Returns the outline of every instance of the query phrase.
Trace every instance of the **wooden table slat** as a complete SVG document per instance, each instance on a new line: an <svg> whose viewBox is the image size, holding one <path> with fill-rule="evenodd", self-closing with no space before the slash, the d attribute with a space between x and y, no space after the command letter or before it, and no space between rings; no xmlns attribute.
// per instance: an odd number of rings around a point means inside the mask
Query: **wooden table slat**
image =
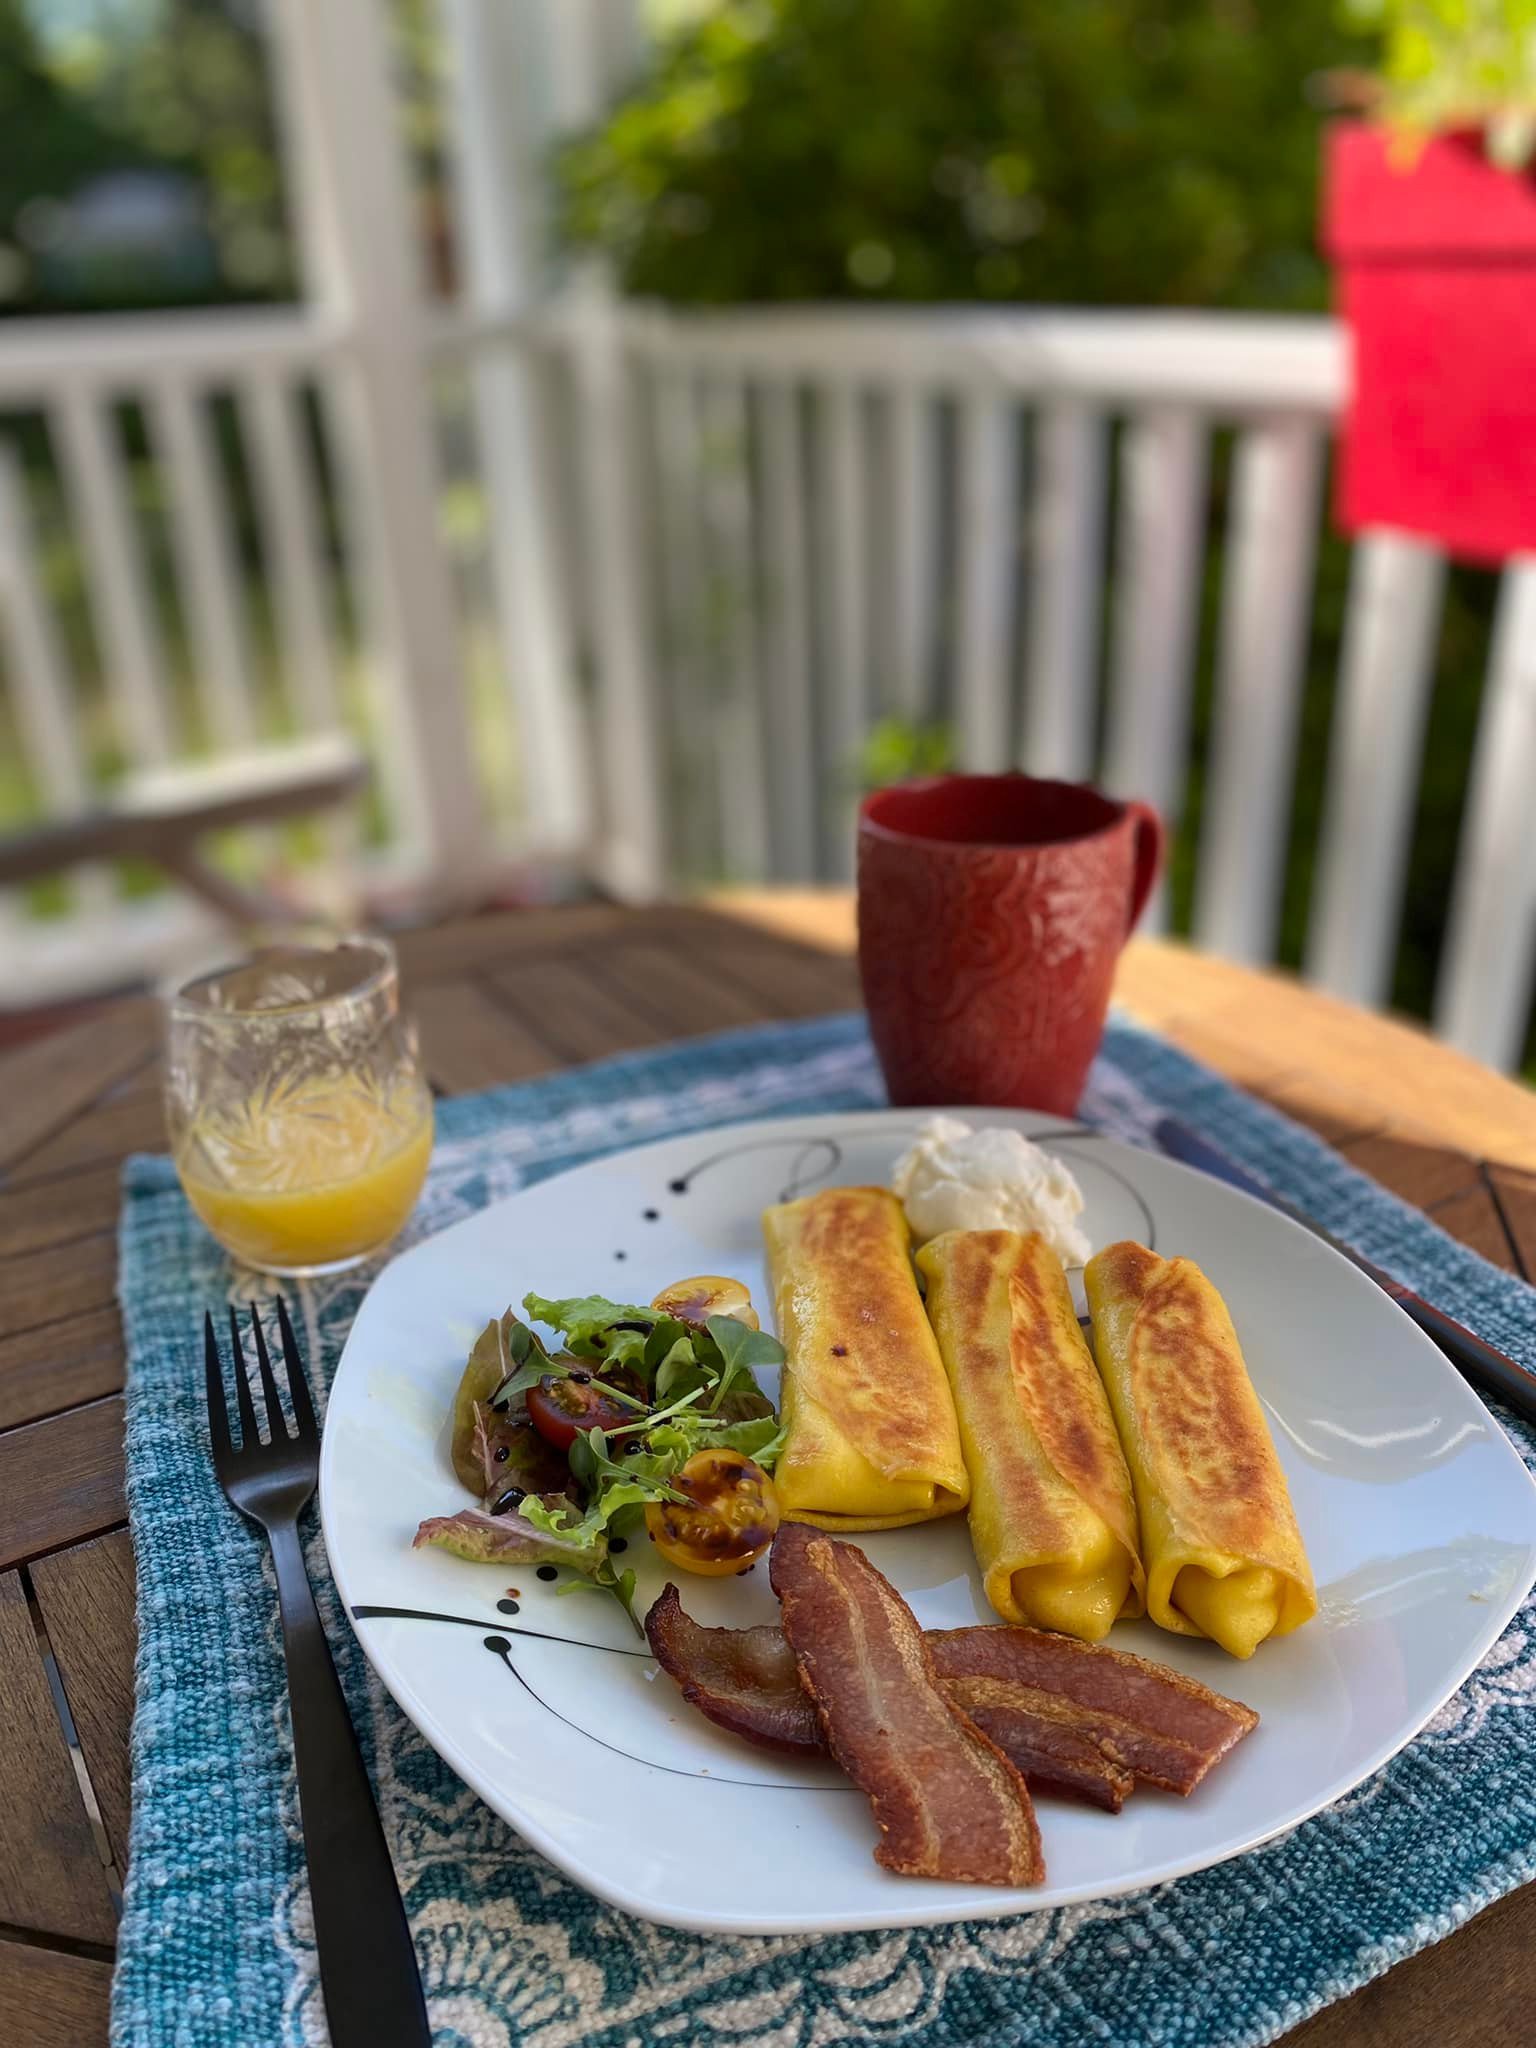
<svg viewBox="0 0 1536 2048"><path fill-rule="evenodd" d="M0 1568L102 1532L125 1520L122 1397L113 1396L72 1411L0 1434Z"/></svg>
<svg viewBox="0 0 1536 2048"><path fill-rule="evenodd" d="M1384 1115L1362 1099L1357 1090L1338 1087L1324 1075L1283 1073L1270 1075L1251 1091L1334 1147L1378 1133L1387 1121ZM1194 1051L1194 1047L1171 1033L1184 1050Z"/></svg>
<svg viewBox="0 0 1536 2048"><path fill-rule="evenodd" d="M1338 1149L1356 1166L1414 1206L1425 1210L1479 1184L1479 1165L1462 1154L1440 1147L1424 1145L1388 1132L1379 1132L1340 1143Z"/></svg>
<svg viewBox="0 0 1536 2048"><path fill-rule="evenodd" d="M631 1002L613 986L597 966L574 953L564 957L553 955L489 977L488 985L495 997L542 1042L552 1047L564 1062L577 1064L608 1056L619 1050L635 1050L665 1042L672 1034L671 1028L639 1013Z"/></svg>
<svg viewBox="0 0 1536 2048"><path fill-rule="evenodd" d="M109 1887L48 1685L24 1591L16 1572L0 1573L0 1922L79 1940L108 1943L115 1938L116 1923Z"/></svg>
<svg viewBox="0 0 1536 2048"><path fill-rule="evenodd" d="M1428 1212L1436 1224L1495 1264L1511 1272L1518 1272L1518 1263L1498 1205L1488 1187L1480 1181L1462 1192L1432 1206Z"/></svg>
<svg viewBox="0 0 1536 2048"><path fill-rule="evenodd" d="M111 1965L103 1960L0 1940L0 2014L5 2015L9 2048L86 2048L107 2039Z"/></svg>
<svg viewBox="0 0 1536 2048"><path fill-rule="evenodd" d="M55 1415L119 1390L124 1383L125 1361L121 1322L115 1305L55 1321L8 1339L0 1350L0 1431Z"/></svg>
<svg viewBox="0 0 1536 2048"><path fill-rule="evenodd" d="M39 1329L63 1316L109 1306L115 1299L117 1251L115 1232L109 1231L78 1241L0 1261L0 1343L24 1331Z"/></svg>
<svg viewBox="0 0 1536 2048"><path fill-rule="evenodd" d="M1488 1179L1499 1204L1507 1233L1516 1252L1524 1277L1536 1280L1536 1175L1498 1166L1487 1168Z"/></svg>
<svg viewBox="0 0 1536 2048"><path fill-rule="evenodd" d="M506 970L537 954L600 948L605 941L625 936L642 917L648 928L659 928L663 920L697 915L691 909L653 909L642 912L608 902L507 910L397 935L396 945L408 1002L421 984L434 979L457 979Z"/></svg>
<svg viewBox="0 0 1536 2048"><path fill-rule="evenodd" d="M745 946L734 940L725 940L705 956L705 964L722 973L774 1012L784 1016L808 1016L860 1007L861 998L857 969L854 962L767 941Z"/></svg>
<svg viewBox="0 0 1536 2048"><path fill-rule="evenodd" d="M120 1170L115 1163L0 1193L0 1259L14 1257L115 1230L120 1200Z"/></svg>
<svg viewBox="0 0 1536 2048"><path fill-rule="evenodd" d="M38 1560L30 1567L33 1586L119 1872L126 1872L130 1807L129 1739L134 1701L134 1661L136 1646L134 1557L127 1530L123 1529Z"/></svg>
<svg viewBox="0 0 1536 2048"><path fill-rule="evenodd" d="M158 1089L106 1102L76 1118L20 1161L7 1179L7 1187L30 1186L35 1182L107 1164L115 1169L133 1152L166 1152L167 1144L163 1111Z"/></svg>
<svg viewBox="0 0 1536 2048"><path fill-rule="evenodd" d="M160 1007L148 998L129 998L102 1007L57 1032L12 1051L5 1060L5 1114L0 1126L0 1168L25 1159L44 1139L74 1119L117 1080L152 1057L160 1034Z"/></svg>
<svg viewBox="0 0 1536 2048"><path fill-rule="evenodd" d="M473 983L429 985L417 991L410 1004L420 1030L424 1063L432 1084L450 1094L464 1093L507 1082L534 1078L560 1066L560 1057L527 1031L481 988Z"/></svg>
<svg viewBox="0 0 1536 2048"><path fill-rule="evenodd" d="M707 948L689 954L650 944L626 944L608 949L601 964L604 978L636 1010L680 1038L761 1023L780 1013L709 970Z"/></svg>

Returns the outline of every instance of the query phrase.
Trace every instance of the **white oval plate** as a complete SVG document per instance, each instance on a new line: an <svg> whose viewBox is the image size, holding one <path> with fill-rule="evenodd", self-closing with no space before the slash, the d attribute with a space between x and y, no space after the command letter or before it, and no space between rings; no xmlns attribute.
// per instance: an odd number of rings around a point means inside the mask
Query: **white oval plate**
<svg viewBox="0 0 1536 2048"><path fill-rule="evenodd" d="M789 1190L884 1182L918 1118L877 1111L744 1124L630 1150L538 1184L410 1249L380 1273L355 1319L330 1398L319 1483L323 1528L335 1579L366 1651L396 1701L450 1765L523 1836L574 1879L619 1907L681 1928L768 1933L873 1928L997 1916L1120 1893L1218 1863L1294 1825L1357 1785L1408 1741L1488 1651L1536 1577L1536 1489L1503 1432L1415 1325L1340 1256L1267 1207L1173 1163L1035 1114L987 1113L1041 1138L1071 1163L1088 1199L1083 1221L1095 1246L1128 1236L1196 1259L1227 1297L1284 1465L1321 1594L1318 1620L1243 1663L1140 1622L1115 1630L1114 1644L1164 1661L1255 1706L1262 1724L1188 1801L1141 1789L1116 1818L1049 1798L1039 1802L1048 1881L1027 1893L898 1878L876 1868L867 1803L828 1766L776 1759L718 1732L684 1704L605 1595L559 1594L529 1567L480 1566L410 1544L419 1519L468 1505L449 1467L447 1416L468 1347L485 1322L531 1289L552 1297L599 1292L644 1303L666 1282L703 1271L736 1275L766 1304L759 1212ZM862 1539L927 1627L990 1621L961 1518ZM679 1578L687 1610L715 1625L774 1621L777 1611L763 1567L740 1579ZM643 1535L631 1544L642 1614L667 1576ZM497 1612L515 1585L518 1613Z"/></svg>

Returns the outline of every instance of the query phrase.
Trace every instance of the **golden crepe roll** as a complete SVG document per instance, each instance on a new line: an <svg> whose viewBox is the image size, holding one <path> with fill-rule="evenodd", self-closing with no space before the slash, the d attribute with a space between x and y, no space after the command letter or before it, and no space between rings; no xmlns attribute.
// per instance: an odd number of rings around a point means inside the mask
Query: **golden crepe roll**
<svg viewBox="0 0 1536 2048"><path fill-rule="evenodd" d="M1211 1638L1236 1657L1247 1658L1266 1638L1290 1633L1312 1617L1317 1605L1313 1579L1283 1475L1226 1306L1210 1280L1188 1259L1165 1260L1136 1243L1125 1242L1106 1247L1087 1264L1085 1278L1099 1368L1106 1383L1134 1484L1151 1619L1171 1632Z"/></svg>
<svg viewBox="0 0 1536 2048"><path fill-rule="evenodd" d="M763 1220L779 1337L787 1352L780 1403L786 1437L773 1480L784 1516L832 1530L869 1531L933 1519L965 1508L970 1492L949 1385L912 1271L907 1224L899 1201L885 1189L834 1188L765 1210Z"/></svg>
<svg viewBox="0 0 1536 2048"><path fill-rule="evenodd" d="M991 1605L1004 1620L1058 1631L1092 1643L1102 1639L1116 1620L1144 1612L1143 1583L1131 1482L1104 1389L1081 1331L1061 1260L1040 1235L991 1230L946 1232L926 1244L916 1260L928 1283L927 1309L951 1383L971 1485L970 1535Z"/></svg>

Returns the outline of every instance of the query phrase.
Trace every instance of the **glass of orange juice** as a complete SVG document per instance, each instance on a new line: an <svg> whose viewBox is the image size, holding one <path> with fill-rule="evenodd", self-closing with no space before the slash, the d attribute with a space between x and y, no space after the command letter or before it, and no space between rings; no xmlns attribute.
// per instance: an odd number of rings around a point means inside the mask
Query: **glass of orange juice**
<svg viewBox="0 0 1536 2048"><path fill-rule="evenodd" d="M389 1242L405 1222L421 1190L432 1146L433 1113L412 1027L400 1014L397 964L392 946L377 937L350 936L327 945L285 944L264 949L248 961L189 982L170 999L165 1102L172 1148L182 1187L198 1216L225 1249L251 1267L288 1277L335 1272L360 1262Z"/></svg>

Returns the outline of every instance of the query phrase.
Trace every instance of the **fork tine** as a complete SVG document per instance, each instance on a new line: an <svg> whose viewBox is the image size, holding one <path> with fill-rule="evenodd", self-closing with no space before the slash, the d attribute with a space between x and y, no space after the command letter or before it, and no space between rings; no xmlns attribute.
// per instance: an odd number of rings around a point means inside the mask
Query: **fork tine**
<svg viewBox="0 0 1536 2048"><path fill-rule="evenodd" d="M232 1448L221 1361L211 1312L205 1312L205 1376L210 1438L216 1465L230 1455Z"/></svg>
<svg viewBox="0 0 1536 2048"><path fill-rule="evenodd" d="M241 1451L245 1452L256 1448L259 1442L259 1432L247 1375L247 1363L235 1308L231 1303L228 1311L230 1334L233 1353L237 1399L241 1428Z"/></svg>
<svg viewBox="0 0 1536 2048"><path fill-rule="evenodd" d="M281 1339L298 1439L314 1438L318 1432L302 1360L283 1296L279 1295L276 1300Z"/></svg>
<svg viewBox="0 0 1536 2048"><path fill-rule="evenodd" d="M260 1376L267 1413L269 1433L272 1442L288 1441L287 1423L270 1361L267 1345L257 1305L253 1300L249 1305L257 1353Z"/></svg>

